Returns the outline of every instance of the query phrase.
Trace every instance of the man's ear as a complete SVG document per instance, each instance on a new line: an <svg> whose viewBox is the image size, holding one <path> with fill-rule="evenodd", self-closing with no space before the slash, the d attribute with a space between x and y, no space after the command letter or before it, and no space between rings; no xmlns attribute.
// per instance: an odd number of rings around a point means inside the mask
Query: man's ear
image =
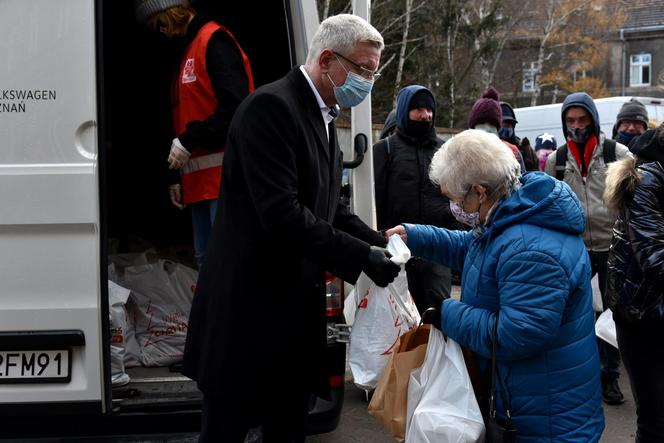
<svg viewBox="0 0 664 443"><path fill-rule="evenodd" d="M335 58L334 54L332 50L327 48L322 50L318 57L318 61L319 67L322 73L327 73L330 69L330 65Z"/></svg>

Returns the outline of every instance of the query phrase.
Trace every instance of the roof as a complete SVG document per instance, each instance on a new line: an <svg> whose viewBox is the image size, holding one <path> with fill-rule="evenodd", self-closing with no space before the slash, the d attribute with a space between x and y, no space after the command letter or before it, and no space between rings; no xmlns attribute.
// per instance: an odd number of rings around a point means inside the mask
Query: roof
<svg viewBox="0 0 664 443"><path fill-rule="evenodd" d="M605 13L612 14L611 8L623 9L626 17L626 23L616 26L616 30L620 28L631 29L635 29L657 26L664 26L664 0L620 0L616 1L609 1L607 5L609 9ZM518 24L512 32L514 37L530 37L542 31L546 20L546 11L550 0L528 0L529 7L524 9L516 9L518 18ZM520 3L524 0L511 0L514 5Z"/></svg>
<svg viewBox="0 0 664 443"><path fill-rule="evenodd" d="M664 0L631 0L629 1L623 1L627 15L627 19L624 28L639 28L655 26L664 26Z"/></svg>

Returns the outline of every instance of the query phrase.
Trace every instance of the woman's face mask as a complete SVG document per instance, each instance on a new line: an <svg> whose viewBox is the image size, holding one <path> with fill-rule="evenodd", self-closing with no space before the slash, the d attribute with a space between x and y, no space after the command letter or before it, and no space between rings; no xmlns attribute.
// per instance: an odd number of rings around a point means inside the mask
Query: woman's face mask
<svg viewBox="0 0 664 443"><path fill-rule="evenodd" d="M345 82L340 86L335 85L328 73L328 78L334 86L334 94L338 104L342 107L349 108L353 107L361 103L371 92L373 85L373 81L365 78L354 72L348 71L338 58L337 59L347 74Z"/></svg>
<svg viewBox="0 0 664 443"><path fill-rule="evenodd" d="M463 200L461 204L454 202L450 200L450 210L455 219L460 222L474 228L480 224L480 217L479 210L471 213L464 211L462 206ZM465 195L464 198L465 201Z"/></svg>

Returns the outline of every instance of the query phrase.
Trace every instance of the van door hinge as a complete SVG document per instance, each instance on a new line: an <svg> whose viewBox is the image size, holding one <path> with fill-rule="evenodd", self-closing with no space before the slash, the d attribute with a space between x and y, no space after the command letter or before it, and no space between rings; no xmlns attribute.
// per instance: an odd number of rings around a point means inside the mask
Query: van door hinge
<svg viewBox="0 0 664 443"><path fill-rule="evenodd" d="M345 324L341 324L327 323L327 340L328 344L333 343L349 343L351 329L351 325Z"/></svg>

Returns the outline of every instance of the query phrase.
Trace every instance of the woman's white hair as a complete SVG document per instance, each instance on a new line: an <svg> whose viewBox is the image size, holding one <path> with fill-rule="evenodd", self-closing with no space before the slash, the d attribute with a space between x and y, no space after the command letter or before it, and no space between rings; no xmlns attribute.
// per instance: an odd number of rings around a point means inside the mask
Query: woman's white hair
<svg viewBox="0 0 664 443"><path fill-rule="evenodd" d="M340 14L329 17L322 22L315 34L310 45L306 63L310 64L315 62L323 50L327 48L347 56L352 53L357 43L362 42L366 42L373 43L376 47L382 51L384 47L384 42L382 36L374 27L361 17L350 14Z"/></svg>
<svg viewBox="0 0 664 443"><path fill-rule="evenodd" d="M488 194L497 193L501 195L510 194L520 175L520 166L513 153L497 136L480 130L470 129L458 134L446 142L435 154L432 160L429 175L432 182L441 188L441 191L453 197L461 198L465 196L473 185L482 185L486 187Z"/></svg>

